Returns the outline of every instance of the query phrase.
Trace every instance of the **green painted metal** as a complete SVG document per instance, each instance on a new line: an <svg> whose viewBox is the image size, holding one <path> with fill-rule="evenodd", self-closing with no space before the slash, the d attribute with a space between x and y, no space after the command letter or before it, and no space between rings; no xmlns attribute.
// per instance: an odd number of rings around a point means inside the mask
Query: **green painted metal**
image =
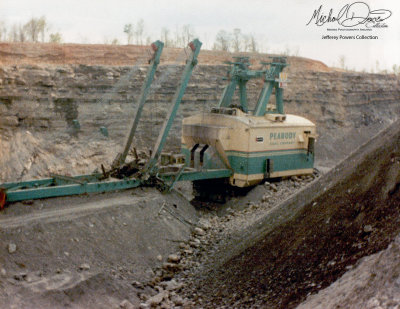
<svg viewBox="0 0 400 309"><path fill-rule="evenodd" d="M226 152L230 166L229 166L234 172L242 174L254 174L265 173L265 161L268 159L274 159L274 171L284 171L302 169L313 168L314 160L314 152L308 152L307 149L299 148L301 149L276 150L272 150L257 152L229 151ZM215 157L209 158L205 155L204 163L206 169L211 170L207 163L217 161ZM185 155L187 163L190 159L190 150L182 146L181 151ZM215 169L222 170L219 166L219 168L215 167Z"/></svg>
<svg viewBox="0 0 400 309"><path fill-rule="evenodd" d="M283 89L279 87L279 75L283 70L288 65L285 57L269 57L272 58L272 62L266 63L261 63L264 65L268 65L270 66L268 70L265 70L264 85L253 113L256 116L262 116L266 113L275 113L284 114L283 101ZM273 90L275 87L276 104L276 108L270 111L266 111L266 108Z"/></svg>
<svg viewBox="0 0 400 309"><path fill-rule="evenodd" d="M246 85L247 81L241 81L239 84L239 89L240 103L244 112L248 112L247 96Z"/></svg>
<svg viewBox="0 0 400 309"><path fill-rule="evenodd" d="M271 95L274 88L274 84L272 83L267 83L269 82L265 83L264 82L263 88L259 97L259 100L253 113L254 113L254 115L260 116L264 115L266 111L266 107Z"/></svg>
<svg viewBox="0 0 400 309"><path fill-rule="evenodd" d="M167 192L170 192L174 186L177 181L179 181L180 178L184 170L184 166L182 166L179 170L177 174L174 177L172 181L168 186Z"/></svg>
<svg viewBox="0 0 400 309"><path fill-rule="evenodd" d="M274 172L286 171L293 170L313 168L314 158L313 154L307 154L307 150L302 149L297 151L289 150L288 151L253 153L240 153L231 152L227 153L228 159L232 169L237 173L246 175L259 174L265 174L266 170L266 159L273 159Z"/></svg>
<svg viewBox="0 0 400 309"><path fill-rule="evenodd" d="M274 59L269 63L261 63L264 65L269 65L269 69L259 70L249 70L250 65L248 57L234 57L235 62L226 62L231 65L231 69L228 75L229 83L225 88L219 101L218 107L229 107L233 106L231 102L237 86L239 89L239 95L240 107L245 113L249 112L246 86L248 81L251 79L264 77L264 85L255 108L253 114L257 116L262 116L266 113L284 113L283 106L283 89L279 87L279 75L287 65L285 57L270 57ZM275 87L276 91L276 108L270 111L265 110Z"/></svg>
<svg viewBox="0 0 400 309"><path fill-rule="evenodd" d="M275 89L276 105L276 109L278 114L284 114L283 99L283 89L281 88L277 85L275 85Z"/></svg>
<svg viewBox="0 0 400 309"><path fill-rule="evenodd" d="M212 147L209 147L204 153L203 158L203 162L201 168L201 169L210 170L226 169L230 167L228 166L224 163L222 158L216 149ZM181 147L181 152L185 157L185 163L186 167L190 167L191 161L191 151L185 146L187 145L182 144ZM195 155L194 160L198 159Z"/></svg>
<svg viewBox="0 0 400 309"><path fill-rule="evenodd" d="M79 130L81 127L79 121L77 119L73 119L72 122L73 128Z"/></svg>
<svg viewBox="0 0 400 309"><path fill-rule="evenodd" d="M248 112L248 107L246 85L249 80L255 78L259 78L263 76L264 71L253 71L249 70L249 65L250 65L248 57L232 57L236 60L233 62L226 62L232 65L229 74L230 83L226 86L220 100L218 104L219 107L227 107L231 106L232 98L235 92L237 85L239 88L239 97L241 109L245 112Z"/></svg>
<svg viewBox="0 0 400 309"><path fill-rule="evenodd" d="M13 202L46 198L85 194L86 193L96 193L109 192L113 191L131 189L151 182L145 180L133 178L118 180L99 180L102 174L95 174L91 175L82 175L74 177L70 177L58 175L56 177L38 180L34 180L22 182L4 183L0 185L5 191L6 195L6 202ZM227 169L191 170L180 169L177 173L169 173L157 175L162 181L171 183L170 188L178 181L189 181L216 178L223 178L232 176L232 171Z"/></svg>
<svg viewBox="0 0 400 309"><path fill-rule="evenodd" d="M0 189L1 187L7 191L17 190L21 188L36 188L42 186L46 186L54 184L54 178L45 178L47 179L34 180L22 182L14 182L4 183L0 185Z"/></svg>
<svg viewBox="0 0 400 309"><path fill-rule="evenodd" d="M197 63L197 58L202 44L197 38L188 44L191 50L191 55L187 61L186 65L181 78L180 83L178 87L172 100L173 104L169 113L165 120L153 150L152 155L145 167L144 174L155 174L156 170L156 164L163 148L165 144L166 140L180 104L193 70Z"/></svg>
<svg viewBox="0 0 400 309"><path fill-rule="evenodd" d="M4 183L0 185L0 187L5 189L8 191L16 190L22 188L36 188L45 186L70 184L72 182L69 180L54 177L50 178L40 179L20 182L14 182ZM82 175L74 176L73 178L79 181L92 182L99 181L103 175L99 173L94 173L96 174Z"/></svg>
<svg viewBox="0 0 400 309"><path fill-rule="evenodd" d="M62 185L33 187L26 189L21 188L16 190L6 190L6 202L13 202L53 197L76 195L88 193L99 193L119 190L128 189L140 186L142 182L136 179L131 179L127 180L117 180L79 184L66 184Z"/></svg>
<svg viewBox="0 0 400 309"><path fill-rule="evenodd" d="M229 106L235 91L237 85L237 81L236 79L232 79L230 83L225 87L222 95L220 100L218 104L219 107L225 107Z"/></svg>
<svg viewBox="0 0 400 309"><path fill-rule="evenodd" d="M68 183L86 184L88 181L81 179L73 177L63 175L55 174L50 174L51 177L53 177L55 182L59 181L60 180L64 181Z"/></svg>
<svg viewBox="0 0 400 309"><path fill-rule="evenodd" d="M227 178L234 174L233 173L232 170L228 169L205 169L200 171L196 170L190 171L186 171L182 172L180 177L178 181L191 181L207 179L223 178ZM163 180L167 181L171 181L174 176L175 178L176 174L175 172L174 174L170 174L159 175Z"/></svg>
<svg viewBox="0 0 400 309"><path fill-rule="evenodd" d="M125 163L126 158L132 143L143 109L147 97L149 93L151 84L154 78L157 67L160 61L160 59L164 45L164 43L157 40L151 44L154 53L150 61L150 66L147 73L144 84L142 86L141 91L139 97L138 105L136 114L132 124L130 132L125 143L124 149L122 153L117 155L116 159L114 160L113 167L117 167Z"/></svg>
<svg viewBox="0 0 400 309"><path fill-rule="evenodd" d="M108 129L106 127L102 126L101 126L99 130L102 135L106 137L109 137Z"/></svg>

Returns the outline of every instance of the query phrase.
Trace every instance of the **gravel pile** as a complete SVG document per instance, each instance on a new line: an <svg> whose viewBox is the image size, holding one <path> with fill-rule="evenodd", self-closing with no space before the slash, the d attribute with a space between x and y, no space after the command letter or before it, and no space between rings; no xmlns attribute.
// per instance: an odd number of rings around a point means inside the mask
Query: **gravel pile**
<svg viewBox="0 0 400 309"><path fill-rule="evenodd" d="M202 215L198 223L193 229L190 239L179 244L180 251L171 255L164 261L160 267L154 270L155 276L151 281L141 285L148 288L147 293L138 293L139 298L143 301L139 308L174 308L201 307L203 299L192 288L197 276L207 272L207 267L211 265L219 253L233 234L243 230L250 226L259 218L263 216L280 203L289 197L297 193L303 188L318 178L320 174L316 172L312 175L299 177L295 176L274 183L266 182L258 187L252 201L245 202L245 206L241 209L235 209L243 198L239 198L226 206L221 206L222 210L201 210Z"/></svg>

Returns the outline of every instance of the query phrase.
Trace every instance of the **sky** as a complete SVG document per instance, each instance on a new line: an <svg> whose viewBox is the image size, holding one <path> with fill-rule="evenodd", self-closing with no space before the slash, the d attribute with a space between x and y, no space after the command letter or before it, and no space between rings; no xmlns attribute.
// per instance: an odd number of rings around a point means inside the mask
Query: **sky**
<svg viewBox="0 0 400 309"><path fill-rule="evenodd" d="M327 28L343 28L334 22L319 26L315 25L315 20L307 25L314 12L322 5L321 13L327 16L331 8L336 15L344 5L356 2L340 0L281 0L277 1L259 0L185 0L129 0L98 0L94 1L78 0L0 0L0 18L6 25L23 24L33 17L45 16L50 26L49 32L61 32L64 42L87 43L103 43L117 38L122 44L126 44L126 37L123 31L124 25L130 23L134 24L142 18L145 24L145 36L150 36L153 41L160 38L161 28L166 27L172 32L186 24L192 25L197 37L204 43L203 48L211 49L216 35L220 29L232 32L234 28L240 28L242 33L254 35L263 51L274 52L281 52L288 49L293 53L297 51L300 56L319 60L330 66L339 66L339 58L344 55L346 66L351 69L364 70L376 69L377 61L380 69L391 69L393 64L400 65L400 0L366 0L353 6L349 13L365 16L366 3L371 11L381 9L389 10L392 14L384 23L388 26L384 28L375 28L371 31L328 31ZM352 39L322 39L324 35L339 36L373 35L378 36L378 40ZM352 28L365 28L364 24Z"/></svg>

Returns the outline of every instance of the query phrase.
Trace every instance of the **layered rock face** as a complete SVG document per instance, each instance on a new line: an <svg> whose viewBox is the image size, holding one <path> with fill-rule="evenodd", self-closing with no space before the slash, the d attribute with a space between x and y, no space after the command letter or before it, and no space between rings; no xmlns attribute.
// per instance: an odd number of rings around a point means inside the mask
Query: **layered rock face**
<svg viewBox="0 0 400 309"><path fill-rule="evenodd" d="M0 167L0 181L18 180L46 175L50 172L74 174L91 172L102 164L110 163L121 148L135 113L136 102L148 68L141 64L130 66L80 65L33 65L24 64L15 66L7 65L0 68ZM290 81L284 95L286 113L299 114L317 123L319 137L317 147L317 165L321 167L332 167L358 146L365 142L400 116L400 81L393 75L355 73L300 70L295 58L290 60L289 77ZM167 143L167 150L179 150L180 140L180 125L183 117L208 111L216 105L226 83L227 66L221 65L200 65L195 68ZM139 149L152 148L156 140L180 78L183 67L182 61L174 64L160 65L148 99L134 144ZM261 89L261 81L249 81L248 92L250 107L255 104ZM108 138L99 131L104 126L109 134Z"/></svg>

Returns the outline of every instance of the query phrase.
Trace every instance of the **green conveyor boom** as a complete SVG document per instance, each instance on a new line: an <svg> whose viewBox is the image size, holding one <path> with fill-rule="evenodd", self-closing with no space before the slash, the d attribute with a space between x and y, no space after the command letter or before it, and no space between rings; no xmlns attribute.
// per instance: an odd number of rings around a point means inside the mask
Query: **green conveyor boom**
<svg viewBox="0 0 400 309"><path fill-rule="evenodd" d="M150 90L150 87L153 81L157 67L160 61L161 54L164 46L164 43L160 41L157 41L153 43L152 42L151 46L154 52L153 56L150 61L150 66L148 70L146 78L141 90L139 97L138 105L136 114L134 119L122 153L117 155L116 159L113 163L113 167L116 168L120 166L125 163L126 158L129 151L141 116L143 108Z"/></svg>

